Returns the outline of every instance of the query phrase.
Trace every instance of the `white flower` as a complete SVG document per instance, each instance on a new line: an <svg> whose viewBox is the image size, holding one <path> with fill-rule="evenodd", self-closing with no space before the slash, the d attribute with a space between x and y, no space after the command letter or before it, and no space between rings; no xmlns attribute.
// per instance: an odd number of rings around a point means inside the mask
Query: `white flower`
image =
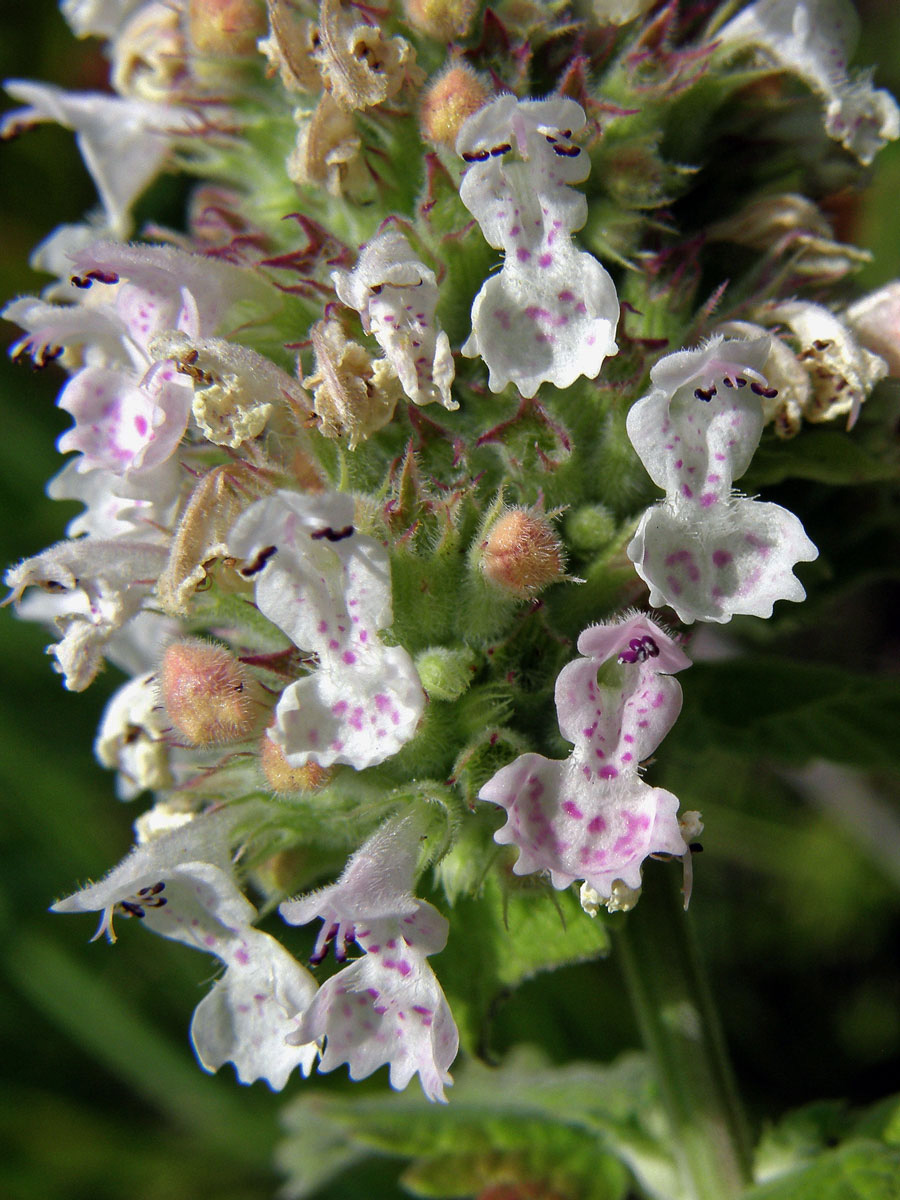
<svg viewBox="0 0 900 1200"><path fill-rule="evenodd" d="M227 1061L233 1062L241 1083L263 1078L275 1089L281 1089L296 1066L308 1075L317 1054L316 1044L290 1045L284 1040L315 994L315 983L309 972L292 958L274 938L251 927L256 911L233 883L227 846L235 818L229 810L198 817L176 830L137 847L103 880L53 905L53 912L102 912L100 929L114 941L113 916L135 917L155 932L217 956L226 966L225 972L195 1011L190 1033L200 1064L213 1072Z"/></svg>
<svg viewBox="0 0 900 1200"><path fill-rule="evenodd" d="M454 376L454 366L447 334L436 325L435 314L438 292L434 273L416 258L406 238L395 231L384 230L366 245L353 272L334 270L332 276L339 299L360 314L364 329L373 334L399 377L405 393L415 404L424 405L437 401L451 411L459 407L452 398L450 389Z"/></svg>
<svg viewBox="0 0 900 1200"><path fill-rule="evenodd" d="M665 852L683 857L687 851L677 820L678 798L663 789L649 787L638 775L639 764L654 751L679 715L682 701L681 687L669 674L691 665L683 652L660 627L641 614L616 622L587 628L578 639L578 650L583 656L565 666L557 679L555 695L560 731L575 747L566 761L551 760L529 752L499 770L481 789L478 797L507 809L509 821L493 836L498 843L517 846L520 854L512 870L518 875L547 870L554 887L561 890L580 878L605 902L613 895L617 881L633 890L641 887L641 864L649 854Z"/></svg>
<svg viewBox="0 0 900 1200"><path fill-rule="evenodd" d="M47 649L55 658L68 690L81 691L91 683L101 667L106 645L110 638L139 613L166 561L168 552L163 545L123 538L107 540L89 537L60 543L8 570L4 580L12 590L9 598L23 615L41 620L49 619L63 634L60 642ZM31 613L20 604L24 591L35 586L50 594L50 604Z"/></svg>
<svg viewBox="0 0 900 1200"><path fill-rule="evenodd" d="M732 495L732 482L745 472L758 445L763 427L763 399L775 396L762 373L770 351L768 336L751 341L727 340L717 335L700 349L675 352L661 359L651 371L652 390L633 405L627 417L628 436L654 482L666 492L665 500L645 511L627 551L642 579L650 586L650 604L670 604L684 623L699 620L725 622L737 613L769 617L776 599L802 600L806 592L792 573L796 562L814 560L818 553L795 516L779 506Z"/></svg>
<svg viewBox="0 0 900 1200"><path fill-rule="evenodd" d="M282 748L290 766L301 766L311 759L323 766L344 762L362 770L395 754L414 734L424 707L424 694L412 661L405 648L385 646L378 633L392 624L390 561L384 546L355 530L353 497L337 493L307 495L281 491L252 505L238 520L229 540L232 554L245 562L243 574L256 579L256 603L261 612L288 635L295 645L318 655L319 667L284 690L275 710L276 725L268 734Z"/></svg>
<svg viewBox="0 0 900 1200"><path fill-rule="evenodd" d="M444 1100L444 1086L453 1082L448 1072L458 1049L458 1032L439 983L425 959L445 946L449 924L433 906L411 895L422 823L414 816L387 821L351 858L338 882L307 897L282 904L279 911L291 924L304 924L320 916L323 922L314 958L321 961L331 941L341 962L353 941L366 953L323 984L292 1037L302 1042L327 1039L319 1070L326 1073L346 1061L351 1079L361 1079L389 1063L391 1086L403 1090L417 1072L429 1100Z"/></svg>
<svg viewBox="0 0 900 1200"><path fill-rule="evenodd" d="M201 130L203 118L188 110L171 105L93 93L71 93L52 85L14 79L4 85L10 96L30 107L7 114L4 128L17 128L50 120L75 131L79 149L97 187L110 230L118 236L127 236L131 226L130 206L160 171L177 137Z"/></svg>
<svg viewBox="0 0 900 1200"><path fill-rule="evenodd" d="M155 672L147 672L122 685L111 697L104 711L95 744L95 753L102 765L117 771L117 793L122 800L130 800L146 789L157 790L170 786L173 780L169 765L169 750L165 737L171 724L160 702Z"/></svg>
<svg viewBox="0 0 900 1200"><path fill-rule="evenodd" d="M468 164L459 195L479 223L488 243L506 252L501 272L485 282L472 307L472 334L461 350L467 357L481 356L489 367L489 387L496 393L513 381L522 395L530 398L544 381L565 389L581 376L595 378L607 356L617 353L614 335L620 309L612 279L592 255L574 248L570 234L584 224L588 212L585 197L568 185L584 181L590 170L588 156L571 142L571 134L585 126L585 113L575 101L561 97L520 101L510 94L500 96L467 119L459 134L456 149Z"/></svg>
<svg viewBox="0 0 900 1200"><path fill-rule="evenodd" d="M851 5L843 0L757 0L740 12L719 31L717 39L728 48L741 49L748 46L760 48L782 68L799 76L826 104L825 125L828 135L838 141L867 166L884 144L900 136L900 111L889 92L873 88L868 74L847 75L847 60L857 41L858 21Z"/></svg>

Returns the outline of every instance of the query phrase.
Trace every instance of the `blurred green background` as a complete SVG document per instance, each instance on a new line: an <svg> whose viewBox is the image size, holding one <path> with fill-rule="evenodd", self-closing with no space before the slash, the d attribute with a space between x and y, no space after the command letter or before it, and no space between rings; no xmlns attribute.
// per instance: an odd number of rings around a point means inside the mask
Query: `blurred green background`
<svg viewBox="0 0 900 1200"><path fill-rule="evenodd" d="M124 924L119 944L91 943L92 919L56 918L46 911L55 898L105 871L129 849L134 810L115 801L111 777L92 760L91 747L100 713L117 681L110 672L78 698L65 692L43 654L47 634L1 611L0 760L2 766L0 1068L5 1075L0 1112L0 1195L16 1200L185 1200L201 1195L247 1200L274 1195L278 1178L268 1166L282 1101L260 1084L241 1089L228 1067L216 1078L198 1070L186 1036L191 1012L210 984L213 961ZM712 754L700 764L680 757L675 737L666 784L679 784L684 805L702 808L707 822L692 909L745 1100L755 1123L817 1096L847 1096L859 1104L900 1088L900 814L896 777L887 771L835 787L816 803L763 761L736 777ZM61 376L14 366L0 358L0 485L3 497L0 562L11 563L58 540L73 507L47 502L42 489L61 464L53 444L70 420L53 407ZM35 291L43 284L26 265L30 249L60 222L77 221L95 200L70 134L49 126L1 148L4 251L0 265L0 296ZM567 970L524 986L497 1014L497 1048L521 1038L539 1041L558 1059L611 1056L638 1043L615 962ZM897 672L897 583L876 563L876 574L823 610L816 634L780 641L777 653L827 663L841 644L858 671ZM1 77L39 78L72 87L100 86L105 70L96 46L76 42L51 2L5 2L0 20ZM867 288L900 276L900 143L881 154L855 220L854 239L876 256L861 278ZM894 0L860 4L864 34L857 61L880 63L877 80L900 96L900 12ZM329 1195L396 1196L391 1167L350 1177ZM180 190L165 180L141 209L177 222ZM879 491L879 503L897 514L896 487ZM339 1079L307 1084L295 1078L285 1096L310 1086L344 1086ZM882 563L898 548L896 519ZM384 1071L368 1086L387 1088Z"/></svg>

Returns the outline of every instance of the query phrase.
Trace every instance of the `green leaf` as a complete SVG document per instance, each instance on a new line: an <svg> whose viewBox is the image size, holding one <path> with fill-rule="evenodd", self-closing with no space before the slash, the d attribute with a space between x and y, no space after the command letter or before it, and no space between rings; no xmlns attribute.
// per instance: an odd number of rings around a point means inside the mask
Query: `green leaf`
<svg viewBox="0 0 900 1200"><path fill-rule="evenodd" d="M824 1153L809 1165L746 1191L742 1200L900 1200L900 1148L886 1146L873 1142L854 1142Z"/></svg>
<svg viewBox="0 0 900 1200"><path fill-rule="evenodd" d="M528 880L511 882L505 891L496 873L487 876L480 896L456 900L450 943L434 964L459 1026L463 1046L475 1052L481 1048L486 1040L486 1022L492 1006L500 995L541 972L607 955L610 939L601 919L586 916L572 890L552 894L545 883Z"/></svg>
<svg viewBox="0 0 900 1200"><path fill-rule="evenodd" d="M519 1049L498 1069L471 1061L459 1070L449 1106L430 1105L416 1089L393 1095L308 1095L290 1105L286 1114L288 1136L279 1153L280 1165L290 1173L285 1195L299 1199L332 1176L367 1154L399 1156L413 1160L400 1179L414 1194L434 1198L476 1195L495 1185L528 1188L527 1194L570 1200L618 1200L628 1192L628 1174L619 1160L627 1161L654 1194L674 1200L678 1195L674 1164L650 1131L658 1120L654 1087L644 1058L631 1054L608 1068L584 1063L555 1068L533 1049Z"/></svg>
<svg viewBox="0 0 900 1200"><path fill-rule="evenodd" d="M895 736L900 723L900 679L858 674L833 668L760 657L696 664L684 678L685 708L666 745L695 753L717 745L747 757L798 765L815 758L878 770L900 770L900 742Z"/></svg>

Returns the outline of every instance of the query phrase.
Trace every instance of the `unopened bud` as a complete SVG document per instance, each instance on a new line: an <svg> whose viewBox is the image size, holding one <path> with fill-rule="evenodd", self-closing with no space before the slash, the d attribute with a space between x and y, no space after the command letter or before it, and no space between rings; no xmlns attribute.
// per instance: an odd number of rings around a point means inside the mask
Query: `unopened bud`
<svg viewBox="0 0 900 1200"><path fill-rule="evenodd" d="M561 544L545 515L532 510L509 509L490 527L487 539L482 543L481 564L485 577L500 588L521 597L531 596L563 577L563 561Z"/></svg>
<svg viewBox="0 0 900 1200"><path fill-rule="evenodd" d="M300 766L292 766L288 761L281 746L266 735L261 739L260 748L261 766L269 787L276 794L306 793L318 791L325 787L334 775L333 769L323 767L311 760Z"/></svg>
<svg viewBox="0 0 900 1200"><path fill-rule="evenodd" d="M589 553L603 549L611 542L616 533L617 525L614 515L607 507L601 504L587 504L570 511L566 516L565 525L568 544L578 551Z"/></svg>
<svg viewBox="0 0 900 1200"><path fill-rule="evenodd" d="M439 41L447 42L466 35L477 7L476 0L404 0L404 8L408 21L413 28Z"/></svg>
<svg viewBox="0 0 900 1200"><path fill-rule="evenodd" d="M416 669L425 692L433 699L451 701L458 699L469 687L472 681L476 664L476 657L473 651L467 648L454 649L445 647L430 647L419 654L415 660Z"/></svg>
<svg viewBox="0 0 900 1200"><path fill-rule="evenodd" d="M171 723L187 742L200 746L240 741L251 735L260 717L263 698L262 689L230 651L223 647L197 639L189 639L171 644L164 654L160 674L161 696Z"/></svg>
<svg viewBox="0 0 900 1200"><path fill-rule="evenodd" d="M471 69L461 63L454 63L443 73L433 80L423 93L420 109L420 120L423 136L432 144L454 148L459 131L463 123L486 103L490 97L489 89Z"/></svg>
<svg viewBox="0 0 900 1200"><path fill-rule="evenodd" d="M249 56L255 53L257 39L265 34L268 28L265 5L259 0L189 0L188 13L188 26L191 45L197 53L205 55Z"/></svg>

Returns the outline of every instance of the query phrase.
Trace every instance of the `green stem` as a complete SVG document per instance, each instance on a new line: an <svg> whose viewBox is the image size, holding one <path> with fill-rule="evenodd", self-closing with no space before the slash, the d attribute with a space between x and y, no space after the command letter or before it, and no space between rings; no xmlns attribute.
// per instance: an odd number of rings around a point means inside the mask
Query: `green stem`
<svg viewBox="0 0 900 1200"><path fill-rule="evenodd" d="M739 1196L750 1180L750 1155L748 1135L725 1050L722 1034L703 972L693 934L672 869L659 869L650 864L645 872L644 891L636 908L624 921L618 935L618 949L626 982L643 1039L655 1067L663 1105L669 1120L684 1185L684 1195L691 1200L730 1200Z"/></svg>

